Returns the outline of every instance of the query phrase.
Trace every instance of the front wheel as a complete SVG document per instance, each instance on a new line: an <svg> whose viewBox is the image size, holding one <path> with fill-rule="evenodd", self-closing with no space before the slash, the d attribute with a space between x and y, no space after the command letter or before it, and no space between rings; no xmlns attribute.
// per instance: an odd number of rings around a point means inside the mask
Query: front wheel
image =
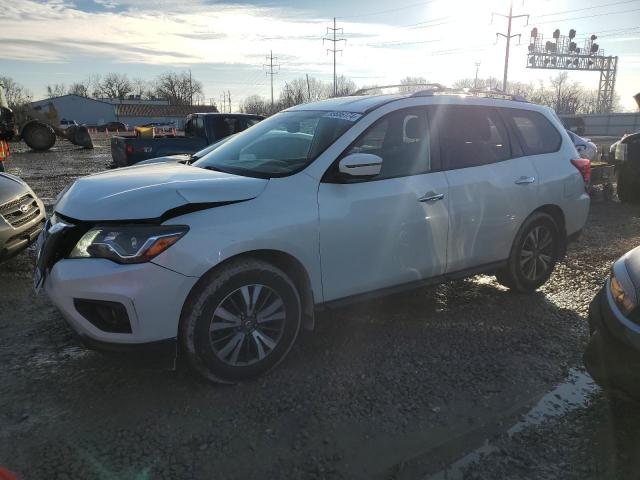
<svg viewBox="0 0 640 480"><path fill-rule="evenodd" d="M236 260L205 276L195 288L188 300L181 318L180 333L182 344L190 362L197 372L209 380L224 383L232 383L264 374L281 362L291 348L299 332L301 321L301 301L296 287L286 274L269 263L254 259Z"/></svg>
<svg viewBox="0 0 640 480"><path fill-rule="evenodd" d="M518 233L512 247L507 266L496 274L497 280L503 285L515 291L526 293L534 291L545 283L550 276L561 254L561 237L559 229L551 216L543 213L537 213L529 217Z"/></svg>

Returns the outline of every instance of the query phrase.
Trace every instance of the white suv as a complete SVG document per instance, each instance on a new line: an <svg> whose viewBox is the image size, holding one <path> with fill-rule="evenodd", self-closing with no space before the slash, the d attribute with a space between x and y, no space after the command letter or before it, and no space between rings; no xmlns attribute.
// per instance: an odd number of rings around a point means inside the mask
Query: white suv
<svg viewBox="0 0 640 480"><path fill-rule="evenodd" d="M427 90L409 95L383 95L340 98L298 106L273 116L234 137L192 165L152 164L105 172L79 179L60 196L49 226L41 238L36 280L88 345L105 350L136 350L175 357L178 350L185 353L194 368L210 380L233 382L267 372L286 356L302 327L313 328L315 310L353 300L480 273L495 273L499 282L516 291L532 292L548 279L568 240L581 232L590 207L584 184L589 174L589 160L580 159L569 136L550 109L514 99Z"/></svg>

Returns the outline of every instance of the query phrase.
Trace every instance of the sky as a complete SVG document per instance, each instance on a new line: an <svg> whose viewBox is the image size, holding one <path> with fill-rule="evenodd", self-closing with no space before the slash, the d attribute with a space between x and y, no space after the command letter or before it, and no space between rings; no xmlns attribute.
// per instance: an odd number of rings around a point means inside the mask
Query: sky
<svg viewBox="0 0 640 480"><path fill-rule="evenodd" d="M151 79L163 71L189 71L203 83L206 99L221 103L221 92L230 92L234 111L242 99L253 93L269 97L269 78L263 65L270 50L277 59L279 73L273 77L276 96L286 81L308 74L330 82L332 78L333 58L327 51L331 44L322 40L334 18L346 41L339 44L342 51L337 58L337 72L354 80L359 85L392 84L407 76L424 76L428 81L449 84L461 78L474 77L477 63L480 77L502 78L506 40L495 33L506 33L507 19L491 13L508 14L510 0L248 0L243 2L200 0L0 0L0 75L9 76L29 89L36 100L44 96L47 84L64 83L68 85L91 75L115 72L127 73L130 78ZM594 33L606 54L620 57L616 88L626 111L638 109L631 95L640 92L640 0L513 0L513 15L531 15L513 20L512 34L521 34L521 44L513 38L509 67L509 81L546 81L558 71L526 69L526 52L532 27L548 38L557 27L564 34L575 28L579 42ZM599 72L570 72L570 77L591 89L598 88Z"/></svg>

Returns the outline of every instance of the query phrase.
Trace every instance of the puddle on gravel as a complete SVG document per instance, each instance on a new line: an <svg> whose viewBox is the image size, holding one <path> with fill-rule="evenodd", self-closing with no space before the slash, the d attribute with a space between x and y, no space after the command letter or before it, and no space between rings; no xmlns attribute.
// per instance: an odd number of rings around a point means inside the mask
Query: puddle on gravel
<svg viewBox="0 0 640 480"><path fill-rule="evenodd" d="M575 409L586 406L591 396L598 388L589 375L577 369L570 369L567 380L543 396L533 408L523 415L522 419L507 430L506 434L510 437L529 427L539 425L552 418L564 415ZM462 480L465 468L500 449L486 440L482 446L464 456L436 474L429 476L427 480Z"/></svg>
<svg viewBox="0 0 640 480"><path fill-rule="evenodd" d="M82 357L90 353L87 349L77 346L64 347L60 352L47 352L45 353L41 352L37 353L31 357L30 362L34 367L50 367L70 360L74 360Z"/></svg>

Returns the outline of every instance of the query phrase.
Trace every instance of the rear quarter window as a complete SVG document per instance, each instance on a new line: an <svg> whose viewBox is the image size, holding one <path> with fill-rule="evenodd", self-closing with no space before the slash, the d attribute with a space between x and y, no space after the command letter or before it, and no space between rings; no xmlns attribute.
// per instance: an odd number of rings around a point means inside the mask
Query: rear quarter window
<svg viewBox="0 0 640 480"><path fill-rule="evenodd" d="M549 120L543 115L535 111L512 109L502 109L504 115L510 120L519 139L522 145L525 155L535 155L555 152L559 150L561 143L561 135Z"/></svg>

